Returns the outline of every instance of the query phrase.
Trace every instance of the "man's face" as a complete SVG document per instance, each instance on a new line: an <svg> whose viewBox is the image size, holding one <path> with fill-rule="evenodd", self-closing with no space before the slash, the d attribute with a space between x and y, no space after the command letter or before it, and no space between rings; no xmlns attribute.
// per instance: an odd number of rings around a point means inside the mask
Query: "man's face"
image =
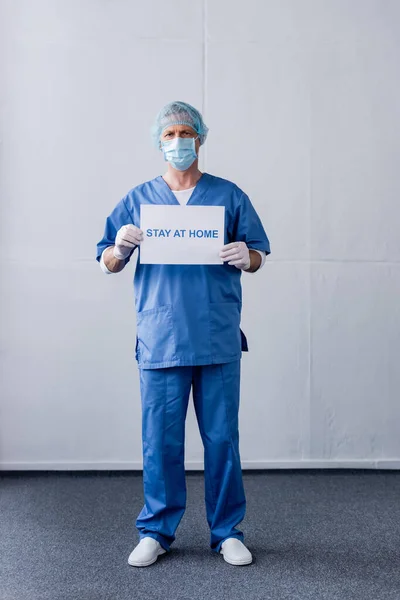
<svg viewBox="0 0 400 600"><path fill-rule="evenodd" d="M172 125L164 129L161 135L161 142L173 140L175 137L188 138L196 138L197 136L198 135L195 130L190 127L191 126L176 124L178 125ZM195 139L195 148L196 154L198 154L200 145L200 139Z"/></svg>

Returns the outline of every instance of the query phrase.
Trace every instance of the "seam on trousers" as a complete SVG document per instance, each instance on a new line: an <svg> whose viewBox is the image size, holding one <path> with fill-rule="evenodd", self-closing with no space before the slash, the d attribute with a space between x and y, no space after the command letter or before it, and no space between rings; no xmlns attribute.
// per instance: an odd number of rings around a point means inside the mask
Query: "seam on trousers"
<svg viewBox="0 0 400 600"><path fill-rule="evenodd" d="M204 476L206 480L207 478L208 483L211 493L213 504L213 512L215 512L217 505L217 499L212 481L212 478L209 471L209 464L204 464ZM201 417L197 419L199 428L202 438L206 438L205 431L203 426ZM203 367L199 367L199 370L197 375L200 380L199 373L201 373L201 385L203 389L204 387L203 377L204 371ZM204 409L204 395L202 392L202 399L201 401ZM206 442L203 441L204 455L206 451L205 448ZM211 462L209 458L207 463ZM193 386L193 379L192 384ZM207 366L204 367L207 368Z"/></svg>
<svg viewBox="0 0 400 600"><path fill-rule="evenodd" d="M232 439L230 422L229 420L227 406L225 391L225 384L223 372L223 364L219 365L220 369L222 384L222 388L223 392L222 394L223 398L226 417L228 426L229 438L229 439L232 445L233 444L233 440Z"/></svg>
<svg viewBox="0 0 400 600"><path fill-rule="evenodd" d="M162 465L162 472L164 485L165 501L165 508L161 515L160 523L156 531L161 535L160 530L164 524L164 520L165 510L167 510L168 506L167 491L166 474L164 458L165 456L164 446L165 440L165 434L166 410L168 387L168 374L166 373L164 374L165 384L164 403L163 408L163 413L162 432L161 443Z"/></svg>
<svg viewBox="0 0 400 600"><path fill-rule="evenodd" d="M225 409L225 412L228 428L230 444L230 450L232 454L232 448L233 440L232 440L230 424L228 416L227 405L225 391L225 383L223 373L223 365L221 364L219 365L222 384L222 393L223 401ZM228 499L229 491L228 489L228 492L225 498L222 516L220 520L224 520L226 513L226 507Z"/></svg>

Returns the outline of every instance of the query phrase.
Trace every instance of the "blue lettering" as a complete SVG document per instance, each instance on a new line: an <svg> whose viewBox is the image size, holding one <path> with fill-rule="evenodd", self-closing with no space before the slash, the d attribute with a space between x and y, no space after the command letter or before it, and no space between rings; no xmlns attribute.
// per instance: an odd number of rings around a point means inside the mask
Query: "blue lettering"
<svg viewBox="0 0 400 600"><path fill-rule="evenodd" d="M219 235L219 231L217 230L189 230L189 237L205 238L209 238L218 239Z"/></svg>
<svg viewBox="0 0 400 600"><path fill-rule="evenodd" d="M147 237L152 237L152 229L147 229Z"/></svg>

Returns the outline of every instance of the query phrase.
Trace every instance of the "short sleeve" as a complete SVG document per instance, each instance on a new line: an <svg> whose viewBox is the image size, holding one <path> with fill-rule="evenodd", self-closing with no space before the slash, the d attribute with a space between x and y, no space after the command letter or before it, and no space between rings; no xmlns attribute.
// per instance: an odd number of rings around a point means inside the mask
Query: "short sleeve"
<svg viewBox="0 0 400 600"><path fill-rule="evenodd" d="M244 241L249 248L255 250L264 251L267 255L271 253L269 240L259 217L249 198L246 194L242 193L235 215L233 231L233 241Z"/></svg>
<svg viewBox="0 0 400 600"><path fill-rule="evenodd" d="M123 198L116 206L106 220L103 238L97 243L97 250L96 259L99 263L104 250L108 247L114 245L117 232L123 225L132 224L133 222L132 216L126 206L125 200ZM130 256L125 259L125 264L130 261Z"/></svg>

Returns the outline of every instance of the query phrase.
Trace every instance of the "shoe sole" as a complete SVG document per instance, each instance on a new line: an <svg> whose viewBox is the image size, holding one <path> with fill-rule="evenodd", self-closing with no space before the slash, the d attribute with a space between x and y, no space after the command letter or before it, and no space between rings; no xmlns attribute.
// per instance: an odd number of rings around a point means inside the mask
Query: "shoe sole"
<svg viewBox="0 0 400 600"><path fill-rule="evenodd" d="M128 558L128 563L130 566L141 567L146 567L151 565L155 563L160 555L162 555L166 553L166 549L162 549L164 550L159 551L157 555L154 558L147 562L140 563L138 562L134 562L129 559Z"/></svg>
<svg viewBox="0 0 400 600"><path fill-rule="evenodd" d="M250 560L240 561L228 560L225 556L222 550L220 552L223 556L224 560L229 564L236 566L245 566L251 564L253 561L252 557Z"/></svg>

